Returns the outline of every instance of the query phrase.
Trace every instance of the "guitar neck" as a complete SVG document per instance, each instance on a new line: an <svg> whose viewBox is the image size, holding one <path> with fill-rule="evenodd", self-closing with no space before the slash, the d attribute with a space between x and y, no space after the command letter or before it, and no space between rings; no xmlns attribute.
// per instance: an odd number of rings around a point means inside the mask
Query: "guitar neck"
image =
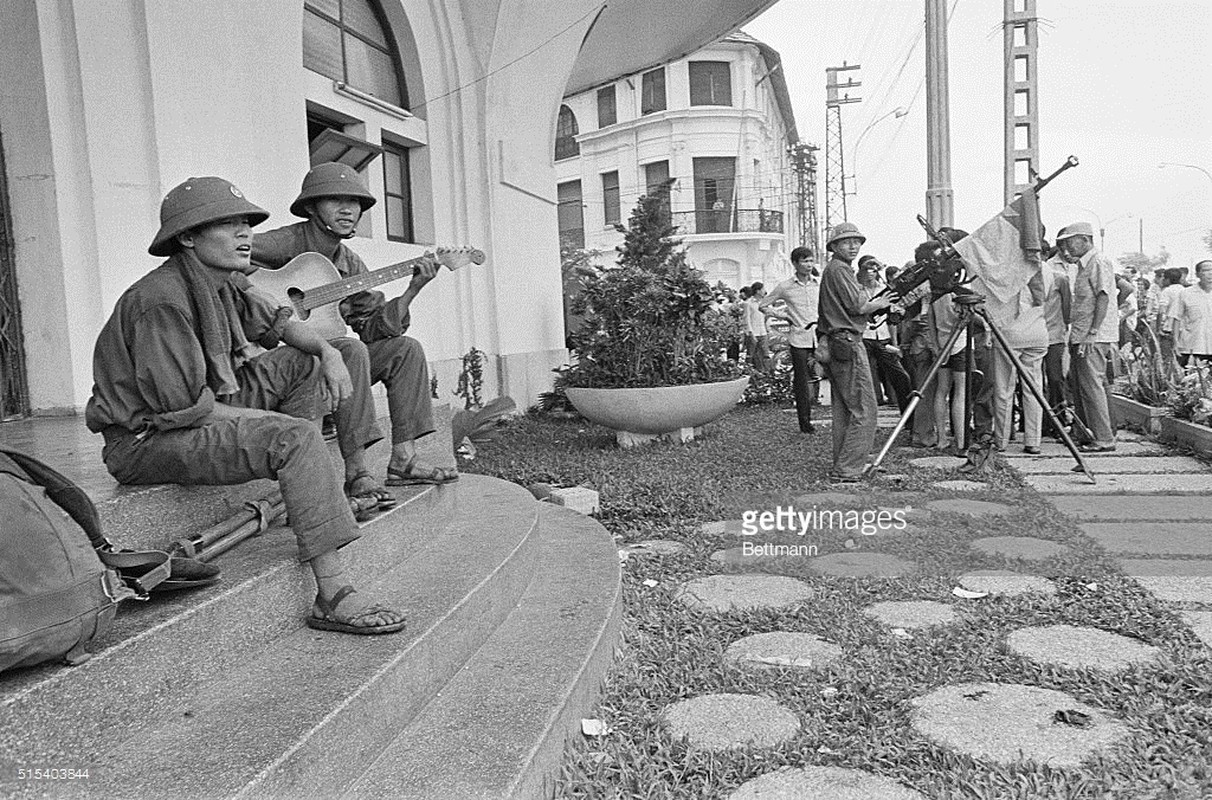
<svg viewBox="0 0 1212 800"><path fill-rule="evenodd" d="M339 301L354 294L371 289L379 285L406 277L411 277L417 264L425 260L422 256L324 285L308 290L299 305L307 310Z"/></svg>

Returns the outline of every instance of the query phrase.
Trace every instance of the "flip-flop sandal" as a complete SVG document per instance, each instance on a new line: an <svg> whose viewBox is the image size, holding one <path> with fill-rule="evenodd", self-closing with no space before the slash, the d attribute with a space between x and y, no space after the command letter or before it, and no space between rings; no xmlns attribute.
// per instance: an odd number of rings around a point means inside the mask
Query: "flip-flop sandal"
<svg viewBox="0 0 1212 800"><path fill-rule="evenodd" d="M368 520L374 516L378 508L378 502L372 498L353 496L347 498L352 513L356 522L363 522Z"/></svg>
<svg viewBox="0 0 1212 800"><path fill-rule="evenodd" d="M388 478L384 481L385 486L432 485L442 485L457 481L459 477L457 471L447 468L433 466L427 470L415 471L416 455L405 466L403 470L393 469L390 465L387 469Z"/></svg>
<svg viewBox="0 0 1212 800"><path fill-rule="evenodd" d="M336 615L336 608L344 599L357 591L350 585L345 585L335 593L331 601L326 601L317 593L314 610L306 619L306 624L314 629L339 632L357 635L376 635L393 633L405 629L408 620L392 623L376 625L360 625L355 623L384 612L398 613L379 604L375 604L351 616L343 617Z"/></svg>
<svg viewBox="0 0 1212 800"><path fill-rule="evenodd" d="M376 505L376 510L384 510L394 507L398 502L393 494L377 484L371 474L367 471L362 471L345 482L344 489L347 496L372 500ZM371 487L360 492L354 492L353 488L360 481L367 481L371 482Z"/></svg>

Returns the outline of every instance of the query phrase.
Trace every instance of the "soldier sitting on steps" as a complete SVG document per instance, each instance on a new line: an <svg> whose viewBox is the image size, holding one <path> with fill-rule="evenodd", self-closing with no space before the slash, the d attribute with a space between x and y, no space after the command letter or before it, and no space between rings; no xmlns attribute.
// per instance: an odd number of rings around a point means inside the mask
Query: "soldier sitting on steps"
<svg viewBox="0 0 1212 800"><path fill-rule="evenodd" d="M356 634L392 633L406 627L404 614L360 598L347 582L338 549L360 536L316 421L322 412L321 387L340 402L349 397L353 385L339 353L274 301L249 285L252 227L270 216L225 179L193 177L167 193L160 210L161 225L148 253L168 259L125 291L97 340L94 357L94 389L86 410L86 424L105 438L103 457L110 473L121 483L239 484L256 478L278 479L301 560L309 563L316 579L317 595L307 623L310 627Z"/></svg>

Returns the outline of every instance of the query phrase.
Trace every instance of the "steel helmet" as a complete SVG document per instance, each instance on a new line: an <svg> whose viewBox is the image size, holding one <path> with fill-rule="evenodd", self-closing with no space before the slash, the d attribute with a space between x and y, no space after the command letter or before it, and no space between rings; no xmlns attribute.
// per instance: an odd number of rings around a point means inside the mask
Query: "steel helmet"
<svg viewBox="0 0 1212 800"><path fill-rule="evenodd" d="M348 196L356 198L363 212L374 205L378 201L368 190L357 171L348 165L336 162L328 162L314 166L304 177L300 194L290 207L290 212L296 216L310 218L305 206L312 200L328 197Z"/></svg>
<svg viewBox="0 0 1212 800"><path fill-rule="evenodd" d="M255 226L268 219L270 213L248 201L237 187L227 180L212 176L189 178L168 192L162 202L160 210L160 228L148 249L150 255L168 257L180 248L175 239L177 235L206 224L233 217L248 216L250 225Z"/></svg>
<svg viewBox="0 0 1212 800"><path fill-rule="evenodd" d="M831 245L837 241L848 238L857 238L862 242L866 242L866 237L862 235L858 228L855 224L848 222L842 222L833 227L829 232L826 245L827 250Z"/></svg>

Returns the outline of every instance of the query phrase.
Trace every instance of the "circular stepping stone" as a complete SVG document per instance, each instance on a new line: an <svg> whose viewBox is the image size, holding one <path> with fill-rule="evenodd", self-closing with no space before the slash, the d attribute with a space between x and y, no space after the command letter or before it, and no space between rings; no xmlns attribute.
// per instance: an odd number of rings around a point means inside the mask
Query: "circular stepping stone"
<svg viewBox="0 0 1212 800"><path fill-rule="evenodd" d="M835 767L808 767L800 769L785 768L748 781L729 796L728 800L926 800L925 795L905 787L893 779L858 770Z"/></svg>
<svg viewBox="0 0 1212 800"><path fill-rule="evenodd" d="M1097 629L1060 624L1016 630L1007 637L1007 644L1012 651L1038 662L1076 668L1087 668L1103 670L1116 670L1156 659L1160 654L1159 648L1124 636Z"/></svg>
<svg viewBox="0 0 1212 800"><path fill-rule="evenodd" d="M873 553L839 552L816 558L809 562L809 569L818 574L853 577L880 577L893 578L918 572L917 564L887 554Z"/></svg>
<svg viewBox="0 0 1212 800"><path fill-rule="evenodd" d="M988 484L983 482L959 479L955 480L947 480L935 482L933 485L938 488L959 491L976 491L988 488Z"/></svg>
<svg viewBox="0 0 1212 800"><path fill-rule="evenodd" d="M1028 560L1043 560L1064 553L1069 549L1065 546L1051 541L1030 537L998 536L1000 537L988 537L975 540L971 543L971 548L981 552Z"/></svg>
<svg viewBox="0 0 1212 800"><path fill-rule="evenodd" d="M715 575L692 580L680 587L674 597L688 607L702 610L726 612L732 610L743 610L769 608L781 608L810 599L815 596L815 591L803 582L789 577L765 575Z"/></svg>
<svg viewBox="0 0 1212 800"><path fill-rule="evenodd" d="M1054 582L1039 576L1021 574L1005 570L979 570L967 573L959 578L958 583L962 588L972 591L1004 596L1016 596L1033 593L1051 596L1057 594Z"/></svg>
<svg viewBox="0 0 1212 800"><path fill-rule="evenodd" d="M640 542L622 545L619 549L628 553L633 557L677 555L688 552L689 548L684 544L670 540L646 540Z"/></svg>
<svg viewBox="0 0 1212 800"><path fill-rule="evenodd" d="M842 648L811 634L784 632L773 632L748 636L735 642L726 649L724 657L727 662L741 666L750 666L762 668L784 667L813 668L825 666L841 658Z"/></svg>
<svg viewBox="0 0 1212 800"><path fill-rule="evenodd" d="M741 694L711 694L676 703L666 709L662 716L674 737L686 737L694 745L708 749L719 750L748 745L775 746L795 736L800 730L800 722L793 713L775 701L765 697Z"/></svg>
<svg viewBox="0 0 1212 800"><path fill-rule="evenodd" d="M800 544L781 544L769 542L748 542L742 546L716 551L711 556L711 560L720 563L734 565L758 564L783 559L806 558L816 556L816 545Z"/></svg>
<svg viewBox="0 0 1212 800"><path fill-rule="evenodd" d="M932 456L913 459L909 462L911 466L924 469L928 469L947 470L959 467L968 461L964 458L949 456Z"/></svg>
<svg viewBox="0 0 1212 800"><path fill-rule="evenodd" d="M1015 763L1023 759L1059 767L1075 767L1084 759L1097 752L1104 752L1129 735L1127 726L1059 691L1016 684L969 683L941 688L910 701L915 709L911 723L916 730L933 740L962 753L1003 763Z"/></svg>
<svg viewBox="0 0 1212 800"><path fill-rule="evenodd" d="M891 627L910 628L921 628L954 622L957 614L951 605L932 601L883 601L864 609L863 613L876 619Z"/></svg>
<svg viewBox="0 0 1212 800"><path fill-rule="evenodd" d="M932 511L964 514L972 516L988 516L1007 515L1013 512L1013 508L1002 504L984 501L960 499L943 499L931 501L926 504L926 509Z"/></svg>

